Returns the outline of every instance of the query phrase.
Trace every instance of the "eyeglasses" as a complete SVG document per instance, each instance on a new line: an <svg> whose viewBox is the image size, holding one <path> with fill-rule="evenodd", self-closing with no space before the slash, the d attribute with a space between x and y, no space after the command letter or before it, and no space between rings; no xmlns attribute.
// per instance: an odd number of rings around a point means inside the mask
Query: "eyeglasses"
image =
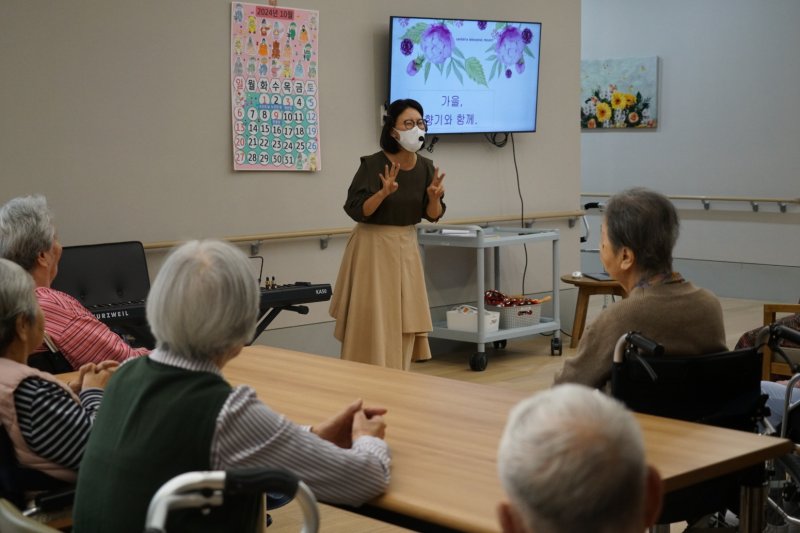
<svg viewBox="0 0 800 533"><path fill-rule="evenodd" d="M419 119L415 121L410 119L408 119L402 122L405 130L409 130L416 126L423 130L427 130L427 121L424 119Z"/></svg>

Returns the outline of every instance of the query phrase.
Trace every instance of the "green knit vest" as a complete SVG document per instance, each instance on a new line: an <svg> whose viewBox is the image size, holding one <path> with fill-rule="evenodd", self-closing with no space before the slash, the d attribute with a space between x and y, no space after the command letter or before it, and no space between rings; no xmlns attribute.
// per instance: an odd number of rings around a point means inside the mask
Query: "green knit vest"
<svg viewBox="0 0 800 533"><path fill-rule="evenodd" d="M217 417L232 388L221 376L212 373L190 371L154 362L145 356L120 366L108 385L80 467L73 516L75 533L141 533L144 529L145 517L150 500L161 485L175 476L189 471L210 470L210 451ZM178 510L170 512L167 529L170 533L187 532L251 532L257 529L258 498L228 499L224 506L212 508L210 514L203 514L198 510Z"/></svg>

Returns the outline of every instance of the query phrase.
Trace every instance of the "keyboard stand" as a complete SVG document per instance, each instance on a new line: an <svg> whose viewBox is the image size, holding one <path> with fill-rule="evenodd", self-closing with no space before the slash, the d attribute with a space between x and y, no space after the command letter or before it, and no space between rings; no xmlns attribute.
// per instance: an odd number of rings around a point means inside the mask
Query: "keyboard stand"
<svg viewBox="0 0 800 533"><path fill-rule="evenodd" d="M302 305L289 305L285 306L272 308L268 308L261 312L264 313L257 322L255 334L252 340L249 344L252 344L277 316L283 310L295 312L304 315L308 314L309 310L308 306Z"/></svg>

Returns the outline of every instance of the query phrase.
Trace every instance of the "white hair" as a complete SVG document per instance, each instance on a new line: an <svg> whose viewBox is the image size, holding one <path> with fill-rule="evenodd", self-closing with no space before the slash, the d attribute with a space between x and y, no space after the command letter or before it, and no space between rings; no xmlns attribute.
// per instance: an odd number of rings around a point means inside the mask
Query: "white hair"
<svg viewBox="0 0 800 533"><path fill-rule="evenodd" d="M13 261L29 271L33 268L40 253L48 250L52 247L55 237L55 227L45 197L39 195L14 198L6 203L0 210L0 257Z"/></svg>
<svg viewBox="0 0 800 533"><path fill-rule="evenodd" d="M589 530L600 533L617 533L643 530L644 496L647 473L642 436L636 421L623 405L599 391L575 384L563 384L537 394L519 403L511 412L499 447L498 470L504 489L529 529L538 533L558 533Z"/></svg>
<svg viewBox="0 0 800 533"><path fill-rule="evenodd" d="M13 340L16 334L16 320L19 315L23 315L30 321L34 320L38 307L38 303L34 292L35 286L33 279L21 266L9 260L0 258L0 356L2 356L8 346Z"/></svg>
<svg viewBox="0 0 800 533"><path fill-rule="evenodd" d="M259 291L246 256L238 249L227 243L215 240L189 241L173 251L160 269L148 296L146 310L148 322L159 348L194 359L215 359L235 346L249 343L254 335L258 311Z"/></svg>

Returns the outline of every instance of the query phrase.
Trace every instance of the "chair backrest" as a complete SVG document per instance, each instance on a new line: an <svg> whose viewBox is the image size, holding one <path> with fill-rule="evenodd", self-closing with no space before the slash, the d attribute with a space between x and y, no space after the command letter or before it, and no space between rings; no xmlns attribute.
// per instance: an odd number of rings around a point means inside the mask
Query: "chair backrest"
<svg viewBox="0 0 800 533"><path fill-rule="evenodd" d="M16 506L21 507L24 503L24 498L19 479L19 467L14 449L13 444L4 426L0 425L0 497L10 501Z"/></svg>
<svg viewBox="0 0 800 533"><path fill-rule="evenodd" d="M760 387L762 355L756 348L687 357L643 357L657 375L655 381L636 358L626 358L622 363L614 363L612 369L612 394L634 411L666 417L749 431L754 431L756 418L763 404Z"/></svg>
<svg viewBox="0 0 800 533"><path fill-rule="evenodd" d="M23 516L15 505L5 499L0 498L0 532L5 533L58 533L59 530L50 527L33 519Z"/></svg>
<svg viewBox="0 0 800 533"><path fill-rule="evenodd" d="M57 276L53 282L52 287L75 297L86 307L104 304L144 300L149 292L150 282L144 250L141 242L135 241L64 247L58 270Z"/></svg>

